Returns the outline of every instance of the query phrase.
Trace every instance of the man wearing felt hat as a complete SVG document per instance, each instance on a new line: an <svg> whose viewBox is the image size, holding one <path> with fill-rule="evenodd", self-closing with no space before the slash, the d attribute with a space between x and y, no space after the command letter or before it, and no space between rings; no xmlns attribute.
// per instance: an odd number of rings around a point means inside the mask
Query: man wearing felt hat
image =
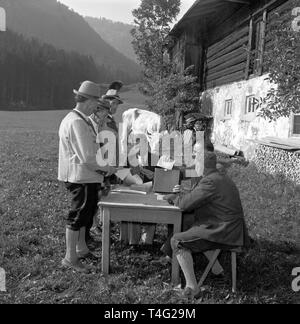
<svg viewBox="0 0 300 324"><path fill-rule="evenodd" d="M123 86L123 82L121 81L113 81L110 85L105 95L102 96L102 99L110 100L115 100L119 102L119 104L122 104L123 102L118 94L118 93L122 87Z"/></svg>
<svg viewBox="0 0 300 324"><path fill-rule="evenodd" d="M66 252L65 257L62 261L63 266L82 272L88 272L88 269L80 262L79 258L85 258L90 253L85 240L85 235L86 227L90 224L97 209L98 195L98 185L102 183L105 175L109 176L115 172L115 168L109 166L101 167L97 162L97 155L101 153L96 142L96 132L88 116L97 113L98 102L100 95L100 86L94 82L88 81L83 81L78 90L74 90L76 106L62 121L59 130L59 151L58 174L58 180L64 182L68 190L72 196L71 208L66 219Z"/></svg>
<svg viewBox="0 0 300 324"><path fill-rule="evenodd" d="M110 114L110 103L108 100L100 98L97 102L97 108L95 112L89 117L97 133L99 133L106 125L108 121L108 117Z"/></svg>
<svg viewBox="0 0 300 324"><path fill-rule="evenodd" d="M120 98L119 94L118 93L122 87L124 82L120 81L113 81L109 86L109 87L105 95L102 96L102 99L107 100L110 102L110 113L108 116L108 121L107 126L109 127L117 133L118 133L118 128L113 116L117 111L120 104L123 104L123 102Z"/></svg>

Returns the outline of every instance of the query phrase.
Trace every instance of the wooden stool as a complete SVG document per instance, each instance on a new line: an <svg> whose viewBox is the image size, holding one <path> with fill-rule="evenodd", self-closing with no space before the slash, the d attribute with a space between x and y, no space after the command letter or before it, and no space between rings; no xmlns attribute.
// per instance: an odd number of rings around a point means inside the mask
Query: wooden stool
<svg viewBox="0 0 300 324"><path fill-rule="evenodd" d="M241 251L243 250L239 247L237 248L226 250L216 249L214 252L213 256L210 261L205 270L198 284L198 288L202 286L210 270L211 270L215 263L221 251L224 251L231 252L231 258L232 278L232 292L236 294L236 290L237 270L237 253L243 252Z"/></svg>

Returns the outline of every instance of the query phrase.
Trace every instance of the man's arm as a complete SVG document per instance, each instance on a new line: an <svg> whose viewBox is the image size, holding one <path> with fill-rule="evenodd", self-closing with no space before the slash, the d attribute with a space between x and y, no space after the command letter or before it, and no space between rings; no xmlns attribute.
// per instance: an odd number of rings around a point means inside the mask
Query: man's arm
<svg viewBox="0 0 300 324"><path fill-rule="evenodd" d="M180 195L174 200L174 204L179 207L184 211L187 212L191 212L205 204L212 198L216 191L213 181L207 178L203 178L195 188L189 193L184 194Z"/></svg>

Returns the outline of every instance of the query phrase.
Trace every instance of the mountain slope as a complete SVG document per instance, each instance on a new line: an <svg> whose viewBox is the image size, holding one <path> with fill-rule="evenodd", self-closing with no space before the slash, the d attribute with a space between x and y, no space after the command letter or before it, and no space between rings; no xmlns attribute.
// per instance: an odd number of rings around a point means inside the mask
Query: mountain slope
<svg viewBox="0 0 300 324"><path fill-rule="evenodd" d="M0 6L5 8L7 13L7 21L8 29L22 34L28 37L34 37L44 42L69 51L76 51L82 54L92 56L98 65L107 65L112 69L132 74L137 79L139 75L139 68L137 64L123 55L114 48L105 42L88 24L83 17L71 10L66 6L54 0L0 0Z"/></svg>
<svg viewBox="0 0 300 324"><path fill-rule="evenodd" d="M131 42L132 42L132 37L130 32L133 27L132 25L119 22L115 22L111 20L104 18L85 17L85 19L89 24L100 36L103 39L109 44L125 55L127 57L135 61L137 61Z"/></svg>

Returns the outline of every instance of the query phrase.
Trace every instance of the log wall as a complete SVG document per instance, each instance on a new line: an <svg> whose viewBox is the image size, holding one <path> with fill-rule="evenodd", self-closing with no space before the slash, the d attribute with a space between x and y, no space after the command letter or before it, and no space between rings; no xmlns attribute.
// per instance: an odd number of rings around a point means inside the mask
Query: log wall
<svg viewBox="0 0 300 324"><path fill-rule="evenodd" d="M210 88L224 84L229 83L243 79L245 75L246 64L247 60L247 47L249 39L249 25L244 25L238 30L216 43L208 47L206 55L206 64L204 74L206 88Z"/></svg>

